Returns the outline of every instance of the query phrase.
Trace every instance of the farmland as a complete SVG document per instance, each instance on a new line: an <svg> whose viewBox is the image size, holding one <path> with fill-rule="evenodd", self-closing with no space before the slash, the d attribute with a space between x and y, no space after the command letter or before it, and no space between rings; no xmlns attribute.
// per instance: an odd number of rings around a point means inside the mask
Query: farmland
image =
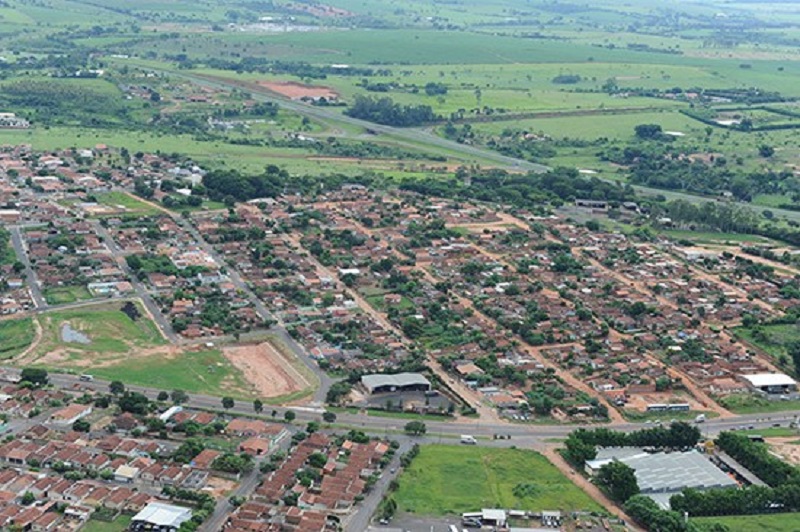
<svg viewBox="0 0 800 532"><path fill-rule="evenodd" d="M535 511L559 509L563 511L584 510L595 511L600 509L595 503L541 455L532 451L509 449L492 449L481 447L430 445L421 449L420 453L399 479L400 486L395 495L399 511L425 515L451 515L486 507L511 508Z"/></svg>

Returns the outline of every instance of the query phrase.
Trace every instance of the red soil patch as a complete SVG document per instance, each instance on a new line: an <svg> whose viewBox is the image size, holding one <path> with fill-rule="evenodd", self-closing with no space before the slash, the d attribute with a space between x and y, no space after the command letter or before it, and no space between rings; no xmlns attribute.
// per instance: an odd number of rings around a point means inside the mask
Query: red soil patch
<svg viewBox="0 0 800 532"><path fill-rule="evenodd" d="M306 379L286 358L281 351L268 342L264 342L256 345L245 345L223 348L223 354L228 360L243 373L244 377L255 387L261 397L268 398L276 397L290 394L304 390L310 386Z"/></svg>
<svg viewBox="0 0 800 532"><path fill-rule="evenodd" d="M295 100L306 99L317 99L324 98L329 100L338 98L339 94L330 87L306 85L301 83L293 82L278 82L262 81L257 84L272 91Z"/></svg>

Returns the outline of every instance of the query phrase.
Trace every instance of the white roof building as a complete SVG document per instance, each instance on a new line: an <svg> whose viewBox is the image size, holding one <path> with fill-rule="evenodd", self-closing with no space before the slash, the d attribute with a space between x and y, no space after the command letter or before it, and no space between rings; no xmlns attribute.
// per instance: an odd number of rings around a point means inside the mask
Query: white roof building
<svg viewBox="0 0 800 532"><path fill-rule="evenodd" d="M787 375L779 373L758 373L760 374L740 375L741 379L748 383L750 387L757 391L769 394L772 393L782 393L793 392L797 390L797 382Z"/></svg>
<svg viewBox="0 0 800 532"><path fill-rule="evenodd" d="M192 513L190 509L158 502L152 502L133 517L131 530L145 530L156 529L165 531L172 530L178 530L183 523L191 519Z"/></svg>

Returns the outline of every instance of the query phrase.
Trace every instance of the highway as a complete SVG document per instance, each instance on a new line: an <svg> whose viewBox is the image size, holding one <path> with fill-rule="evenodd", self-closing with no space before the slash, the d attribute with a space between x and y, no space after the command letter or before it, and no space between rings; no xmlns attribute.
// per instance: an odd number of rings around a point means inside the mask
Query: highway
<svg viewBox="0 0 800 532"><path fill-rule="evenodd" d="M591 426L586 424L534 424L485 422L471 419L467 421L426 421L428 438L437 438L444 442L450 441L455 442L460 434L471 434L485 442L492 439L495 434L512 436L510 440L498 440L509 445L519 445L523 442L533 443L555 438L563 438L576 428ZM800 415L800 410L768 414L749 414L728 418L710 419L698 425L704 434L712 436L722 431L742 427L767 428L778 422L784 426ZM338 413L336 425L346 429L352 428L378 435L390 436L401 433L406 420L358 414ZM108 391L109 382L95 379L91 382L82 382L77 375L59 374L49 374L52 385L66 389L82 388L100 391ZM323 409L312 407L274 407L267 405L264 410L277 410L277 419L282 421L284 412L291 409L296 415L296 423L303 424L312 420L320 421ZM184 406L204 410L223 411L221 398L200 394L189 394L189 401ZM251 402L238 401L227 413L261 418L269 420L271 416L255 414ZM631 431L651 426L643 423L596 424L622 431ZM154 400L161 390L139 386L127 386L128 390L142 393ZM4 367L5 374L19 374L19 368ZM664 422L669 422L669 414L665 414Z"/></svg>

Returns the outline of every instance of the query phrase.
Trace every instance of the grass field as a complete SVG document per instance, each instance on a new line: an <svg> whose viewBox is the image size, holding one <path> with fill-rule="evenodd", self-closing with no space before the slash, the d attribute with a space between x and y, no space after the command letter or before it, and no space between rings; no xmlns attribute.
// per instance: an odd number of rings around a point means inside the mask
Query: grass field
<svg viewBox="0 0 800 532"><path fill-rule="evenodd" d="M35 336L35 329L31 318L25 318L14 320L6 320L0 321L0 359L9 359L21 353L31 345Z"/></svg>
<svg viewBox="0 0 800 532"><path fill-rule="evenodd" d="M790 400L786 401L780 400L768 400L754 395L744 394L736 394L720 398L719 403L728 410L737 414L771 413L800 410L800 400Z"/></svg>
<svg viewBox="0 0 800 532"><path fill-rule="evenodd" d="M44 289L44 296L48 304L53 305L65 304L90 299L93 297L86 287L82 286L65 286L63 287L55 287Z"/></svg>
<svg viewBox="0 0 800 532"><path fill-rule="evenodd" d="M113 208L122 209L127 213L147 216L159 213L158 209L134 197L122 192L114 191L95 195L99 204L105 205Z"/></svg>
<svg viewBox="0 0 800 532"><path fill-rule="evenodd" d="M523 510L560 510L565 511L580 510L603 511L593 500L559 471L543 456L533 451L513 449L490 449L478 446L457 446L431 445L422 447L419 454L399 479L400 486L394 496L400 511L424 515L450 515L487 508L511 508ZM515 487L524 485L523 497L514 496Z"/></svg>
<svg viewBox="0 0 800 532"><path fill-rule="evenodd" d="M169 356L156 355L138 358L126 358L115 364L91 370L98 377L110 380L120 380L125 383L169 390L180 389L188 392L215 395L228 395L234 397L249 397L250 389L240 371L231 365L218 349L186 352Z"/></svg>
<svg viewBox="0 0 800 532"><path fill-rule="evenodd" d="M72 363L85 363L100 357L119 356L130 352L135 349L143 349L161 346L166 343L157 328L140 307L141 316L135 322L120 310L122 302L93 305L74 309L51 312L42 315L43 338L36 350L39 355L52 354L53 351L61 350L63 356L59 363L68 366ZM88 344L73 342L66 343L62 339L62 327L68 323L72 329L85 335L90 340Z"/></svg>
<svg viewBox="0 0 800 532"><path fill-rule="evenodd" d="M737 516L715 517L693 518L691 521L705 527L715 524L721 524L727 527L728 532L751 532L755 531L766 532L800 532L800 514L796 513L781 513L777 514L746 516Z"/></svg>
<svg viewBox="0 0 800 532"><path fill-rule="evenodd" d="M132 516L121 515L112 522L107 522L96 519L90 519L82 529L82 532L122 532L128 529Z"/></svg>

